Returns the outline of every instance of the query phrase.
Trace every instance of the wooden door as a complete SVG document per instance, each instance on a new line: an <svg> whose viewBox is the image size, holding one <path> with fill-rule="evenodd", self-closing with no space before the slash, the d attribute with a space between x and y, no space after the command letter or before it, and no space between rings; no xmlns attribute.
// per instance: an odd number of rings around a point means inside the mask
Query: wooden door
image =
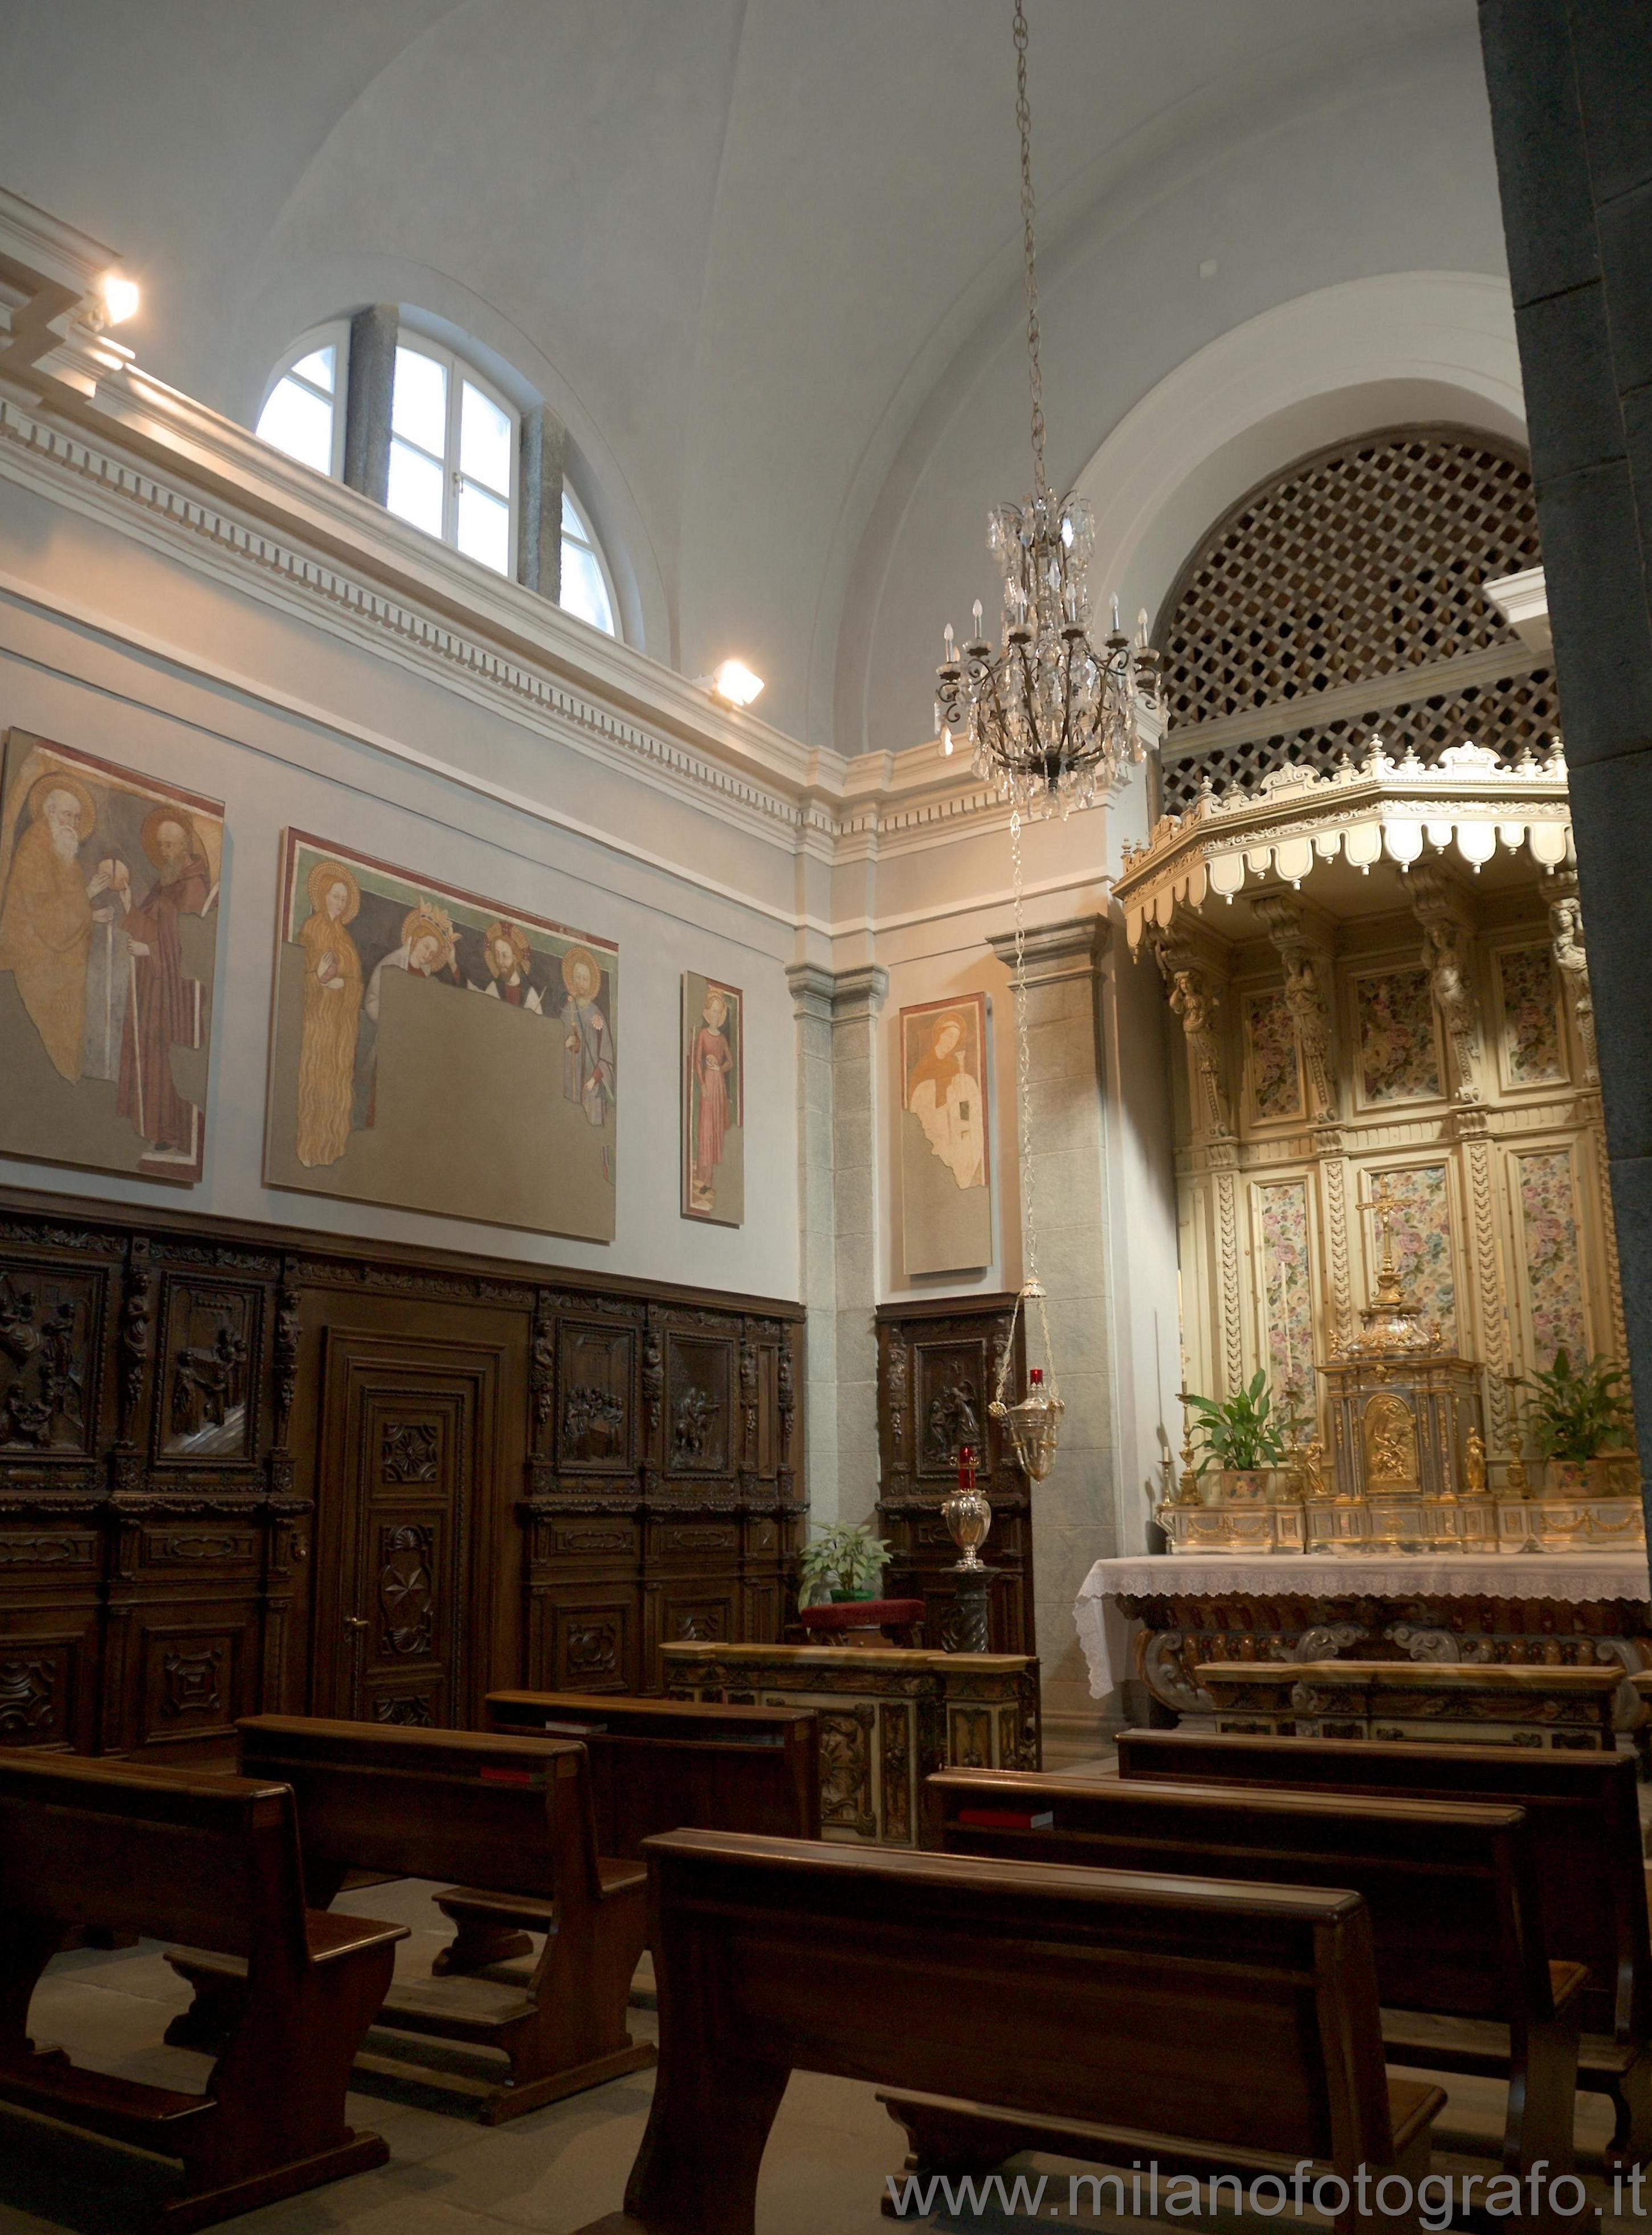
<svg viewBox="0 0 1652 2235"><path fill-rule="evenodd" d="M328 1328L323 1365L318 1496L321 1565L318 1579L313 1694L316 1713L413 1727L463 1727L478 1721L491 1670L492 1590L497 1553L495 1517L501 1352L408 1331L390 1334Z"/></svg>

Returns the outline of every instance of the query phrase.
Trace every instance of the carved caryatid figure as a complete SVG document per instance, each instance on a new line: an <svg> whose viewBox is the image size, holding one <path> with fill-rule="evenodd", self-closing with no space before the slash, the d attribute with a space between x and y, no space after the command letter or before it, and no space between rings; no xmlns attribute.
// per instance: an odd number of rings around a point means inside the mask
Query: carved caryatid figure
<svg viewBox="0 0 1652 2235"><path fill-rule="evenodd" d="M1200 1082L1203 1113L1210 1133L1225 1138L1232 1129L1221 1077L1220 1043L1214 1019L1218 999L1200 972L1190 967L1177 967L1170 971L1170 1004L1183 1023Z"/></svg>
<svg viewBox="0 0 1652 2235"><path fill-rule="evenodd" d="M1423 960L1429 972L1432 990L1444 1021L1452 1048L1458 1099L1472 1102L1478 1098L1472 1065L1478 1048L1478 1007L1468 973L1465 954L1467 934L1464 927L1450 919L1438 918L1426 925Z"/></svg>
<svg viewBox="0 0 1652 2235"><path fill-rule="evenodd" d="M1281 958L1285 975L1284 999L1295 1027L1310 1098L1312 1118L1333 1120L1336 1115L1335 1069L1332 1045L1331 1006L1328 994L1329 950L1322 937L1317 941L1310 932L1302 907L1288 895L1268 892L1258 896L1255 907Z"/></svg>
<svg viewBox="0 0 1652 2235"><path fill-rule="evenodd" d="M1598 1084L1599 1076L1595 1024L1580 903L1576 895L1564 895L1551 903L1550 914L1553 938L1552 953L1570 998L1583 1059L1583 1084L1592 1086Z"/></svg>

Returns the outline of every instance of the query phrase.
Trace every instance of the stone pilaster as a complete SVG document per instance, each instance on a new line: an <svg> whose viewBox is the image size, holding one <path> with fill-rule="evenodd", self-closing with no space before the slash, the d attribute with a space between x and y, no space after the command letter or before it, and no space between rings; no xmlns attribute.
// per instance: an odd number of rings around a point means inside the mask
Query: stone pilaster
<svg viewBox="0 0 1652 2235"><path fill-rule="evenodd" d="M811 1521L819 1525L871 1518L878 1492L875 1309L876 1189L873 1155L876 1021L888 986L887 973L872 965L836 974L810 962L789 968L796 1019L801 1257L806 1310L808 1482Z"/></svg>
<svg viewBox="0 0 1652 2235"><path fill-rule="evenodd" d="M351 318L345 400L344 482L381 505L387 503L396 351L399 324L396 305L374 305L359 311Z"/></svg>
<svg viewBox="0 0 1652 2235"><path fill-rule="evenodd" d="M1098 1015L1098 958L1106 931L1105 920L1086 916L1027 931L1025 942L1029 1051L1028 1112L1039 1274L1045 1284L1059 1388L1066 1406L1058 1458L1049 1478L1032 1491L1035 1616L1046 1715L1096 1717L1072 1613L1078 1586L1095 1559L1117 1550L1115 1461L1115 1373L1109 1300L1105 1132ZM991 941L997 957L1014 973L1013 934L1000 934ZM1017 1126L1013 1107L1004 1113L1006 1133Z"/></svg>
<svg viewBox="0 0 1652 2235"><path fill-rule="evenodd" d="M555 604L560 594L562 505L567 440L566 429L553 412L541 403L521 414L517 579L525 586Z"/></svg>

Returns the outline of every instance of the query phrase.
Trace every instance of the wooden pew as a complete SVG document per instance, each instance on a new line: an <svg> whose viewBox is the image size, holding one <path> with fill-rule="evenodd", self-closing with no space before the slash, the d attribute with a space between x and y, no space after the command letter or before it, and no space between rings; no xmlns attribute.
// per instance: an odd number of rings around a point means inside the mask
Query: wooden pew
<svg viewBox="0 0 1652 2235"><path fill-rule="evenodd" d="M387 2160L384 2140L344 2124L345 2093L353 2057L392 1977L395 1946L407 1928L370 1919L306 1913L292 1794L280 1783L10 1752L0 1754L0 2100L70 2126L182 2162L182 2192L161 2207L157 2223L173 2231L199 2228ZM200 2095L84 2070L57 2049L36 2049L26 2033L30 1997L49 1960L71 1935L85 1928L190 1939L245 1962L248 1979L236 2021Z"/></svg>
<svg viewBox="0 0 1652 2235"><path fill-rule="evenodd" d="M1605 2162L1615 2172L1652 2158L1652 1949L1642 1867L1634 1756L1590 1752L1550 1753L1522 1748L1237 1736L1142 1730L1120 1734L1119 1769L1124 1779L1300 1789L1360 1796L1485 1801L1523 1807L1530 1819L1548 1953L1585 1966L1577 2085L1613 2101L1616 2123ZM1495 2040L1489 2035L1480 2054L1452 2061L1420 2038L1413 2063L1502 2076L1508 2068Z"/></svg>
<svg viewBox="0 0 1652 2235"><path fill-rule="evenodd" d="M1349 1888L1363 1896L1370 1911L1385 2037L1393 2063L1414 2063L1414 2013L1468 2024L1449 2029L1475 2046L1474 2029L1491 2021L1506 2029L1511 2088L1503 2148L1504 2169L1524 2176L1543 2163L1550 2178L1574 2170L1573 2119L1583 1970L1577 1963L1550 1963L1544 1946L1532 1842L1521 1807L1279 1791L1238 1793L1220 1786L984 1772L941 1772L926 1783L926 1846L941 1852L1138 1871L1175 1871L1226 1880Z"/></svg>
<svg viewBox="0 0 1652 2235"><path fill-rule="evenodd" d="M1289 2173L1301 2159L1353 2182L1359 2166L1421 2177L1442 2090L1384 2074L1369 1914L1358 1895L1301 1888L1271 1888L685 1831L651 1839L647 1851L660 2022L659 2067L648 2126L619 2212L593 2224L582 2235L749 2235L763 2147L791 2071L800 2068L898 2088L924 2151L951 2168L988 2165L1027 2143L1125 2166L1155 2155L1165 2170Z"/></svg>
<svg viewBox="0 0 1652 2235"><path fill-rule="evenodd" d="M306 1884L312 1901L325 1907L352 1868L435 1878L462 1875L484 1887L537 1897L555 1922L527 1985L475 1980L397 1986L385 2002L379 2022L403 2030L502 2049L510 2061L508 2082L482 2090L478 2114L491 2125L653 2062L652 2045L633 2042L625 2025L629 1984L644 1946L646 1871L640 1863L598 1858L588 1757L577 1742L537 1737L407 1729L318 1719L259 1715L238 1724L243 1771L291 1784L296 1797ZM167 2035L187 2046L214 2036L245 1989L231 1967L186 1950L169 1959L197 1988L197 2002Z"/></svg>
<svg viewBox="0 0 1652 2235"><path fill-rule="evenodd" d="M810 1838L821 1836L817 1720L815 1710L502 1689L486 1697L489 1727L497 1732L529 1732L580 1740L590 1755L599 1848L603 1856L636 1858L649 1835L686 1826ZM530 1952L528 1932L547 1929L543 1904L469 1886L449 1888L436 1898L459 1930L436 1967L444 1975L476 1971Z"/></svg>

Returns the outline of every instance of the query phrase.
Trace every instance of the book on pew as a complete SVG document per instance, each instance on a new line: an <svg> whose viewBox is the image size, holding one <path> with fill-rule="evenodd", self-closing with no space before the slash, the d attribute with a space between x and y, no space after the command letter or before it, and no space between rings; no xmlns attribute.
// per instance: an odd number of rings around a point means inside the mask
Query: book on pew
<svg viewBox="0 0 1652 2235"><path fill-rule="evenodd" d="M547 1719L540 1727L547 1734L576 1738L607 1734L608 1725L603 1721Z"/></svg>
<svg viewBox="0 0 1652 2235"><path fill-rule="evenodd" d="M1052 1810L1032 1811L996 1807L978 1807L959 1809L955 1820L961 1825L975 1828L1039 1830L1052 1828L1054 1820Z"/></svg>

